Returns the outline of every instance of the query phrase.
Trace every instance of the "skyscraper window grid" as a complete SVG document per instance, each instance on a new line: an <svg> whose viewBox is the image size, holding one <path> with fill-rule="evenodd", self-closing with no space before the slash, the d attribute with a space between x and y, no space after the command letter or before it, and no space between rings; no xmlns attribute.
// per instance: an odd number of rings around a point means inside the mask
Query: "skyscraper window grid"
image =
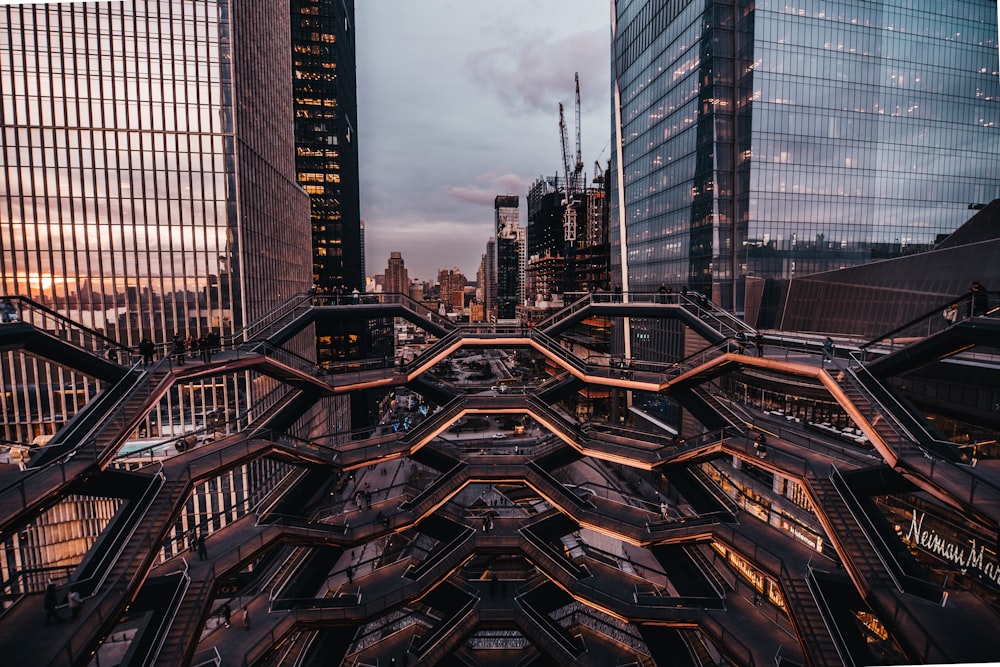
<svg viewBox="0 0 1000 667"><path fill-rule="evenodd" d="M358 148L356 139L357 93L353 21L354 3L337 0L293 0L290 4L292 23L292 79L295 113L296 167L298 180L310 195L314 253L313 282L319 290L325 292L345 288L364 288L363 255L359 252L361 241Z"/></svg>
<svg viewBox="0 0 1000 667"><path fill-rule="evenodd" d="M146 336L163 345L176 334L195 339L213 329L225 336L293 294L304 292L310 283L309 238L291 222L308 220L308 198L295 182L292 123L275 123L270 113L291 119L287 13L249 6L231 14L229 3L198 0L192 2L33 4L5 7L0 15L0 56L2 60L4 195L7 205L0 216L2 291L28 297L128 347ZM71 395L89 396L96 387L94 381L57 368L40 369L37 361L4 355L4 385L36 392L34 399L10 398L18 417L6 427L29 439L38 433L20 433L24 429L39 430L39 405L49 414L72 415L78 403L59 411L56 390L66 384L86 388ZM225 403L239 394L212 387L207 392ZM279 50L282 57L265 60L260 54ZM280 42L261 25L282 31ZM231 415L236 405L212 405Z"/></svg>
<svg viewBox="0 0 1000 667"><path fill-rule="evenodd" d="M792 9L773 2L724 4L617 2L613 73L621 93L622 153L628 263L631 289L654 289L661 283L697 288L727 306L742 309L746 277L781 279L924 250L971 216L970 206L996 197L999 147L996 6L985 1L911 8L901 3L801 3ZM614 258L620 275L621 255Z"/></svg>
<svg viewBox="0 0 1000 667"><path fill-rule="evenodd" d="M177 331L189 333L212 326L230 331L238 316L232 310L227 176L222 132L233 123L222 81L229 79L222 54L221 19L212 2L167 8L173 29L141 19L128 6L92 3L72 5L39 4L5 8L2 36L3 135L5 164L2 269L5 292L28 296L124 344L136 344L144 333L164 342ZM49 413L71 415L79 405L59 411L51 385L91 383L59 369L41 370L31 361L18 363L12 354L4 365L5 386L25 387L38 375L57 373L57 383L37 382L35 404L53 406ZM18 428L31 428L32 410L21 412ZM187 50L179 34L200 44Z"/></svg>
<svg viewBox="0 0 1000 667"><path fill-rule="evenodd" d="M497 316L498 320L514 320L516 307L523 302L525 283L525 254L526 246L525 229L519 225L519 195L498 195L494 201L496 237Z"/></svg>
<svg viewBox="0 0 1000 667"><path fill-rule="evenodd" d="M6 6L0 12L0 80L4 177L0 184L6 204L0 213L0 275L3 293L21 295L121 345L134 348L143 337L160 343L158 358L174 334L194 340L214 329L224 337L309 285L308 199L294 181L287 9L263 4L171 0L163 2L57 3ZM16 350L5 352L0 363L5 440L28 442L49 436L99 391L98 380ZM248 371L174 386L131 435L169 437L213 424L223 434L236 418L264 408L259 401L277 382ZM34 568L38 563L78 561L112 513L71 496L40 516L30 532L5 536L0 567L7 582L14 568ZM174 528L179 536L198 523L203 531L216 530L243 513L256 498L282 479L290 467L283 462L255 461L197 488ZM76 540L63 527L83 516L88 518ZM308 352L297 339L289 346Z"/></svg>

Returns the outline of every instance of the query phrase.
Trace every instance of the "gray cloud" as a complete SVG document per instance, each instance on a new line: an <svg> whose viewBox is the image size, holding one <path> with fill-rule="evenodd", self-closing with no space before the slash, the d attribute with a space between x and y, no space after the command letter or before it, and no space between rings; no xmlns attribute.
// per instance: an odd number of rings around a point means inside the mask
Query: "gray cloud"
<svg viewBox="0 0 1000 667"><path fill-rule="evenodd" d="M497 194L495 190L469 186L452 186L445 189L448 195L456 201L486 206L492 203Z"/></svg>
<svg viewBox="0 0 1000 667"><path fill-rule="evenodd" d="M458 266L471 278L493 230L493 203L498 194L519 194L524 218L526 191L539 175L552 175L562 171L558 123L558 102L564 102L573 139L573 74L580 72L582 104L582 151L588 174L596 158L606 161L609 133L609 12L606 0L506 0L502 3L456 2L449 0L380 0L357 4L359 135L362 216L366 222L366 257L369 273L383 271L390 251L401 251L411 276L431 279L439 268Z"/></svg>
<svg viewBox="0 0 1000 667"><path fill-rule="evenodd" d="M473 82L491 93L501 105L514 114L551 113L561 100L571 113L573 107L573 74L579 71L581 79L581 105L607 104L607 94L609 77L607 52L608 34L600 30L589 30L559 39L552 39L543 34L522 33L513 37L511 44L480 51L467 56L464 70Z"/></svg>

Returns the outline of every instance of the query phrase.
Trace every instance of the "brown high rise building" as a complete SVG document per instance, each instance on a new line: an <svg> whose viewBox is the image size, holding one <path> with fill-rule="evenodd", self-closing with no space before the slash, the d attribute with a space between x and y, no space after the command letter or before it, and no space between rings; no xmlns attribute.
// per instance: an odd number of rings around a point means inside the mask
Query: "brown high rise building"
<svg viewBox="0 0 1000 667"><path fill-rule="evenodd" d="M390 255L385 273L384 288L384 292L401 294L405 295L409 295L409 280L407 271L401 253L397 251L393 251Z"/></svg>
<svg viewBox="0 0 1000 667"><path fill-rule="evenodd" d="M467 283L465 276L456 268L450 269L443 269L439 271L439 300L446 305L448 312L461 312L464 308L464 289Z"/></svg>

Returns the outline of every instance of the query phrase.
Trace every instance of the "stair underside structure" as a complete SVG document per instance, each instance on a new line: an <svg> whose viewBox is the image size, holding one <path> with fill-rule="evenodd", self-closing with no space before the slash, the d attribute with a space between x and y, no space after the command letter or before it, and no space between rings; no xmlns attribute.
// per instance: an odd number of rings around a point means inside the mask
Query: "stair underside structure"
<svg viewBox="0 0 1000 667"><path fill-rule="evenodd" d="M87 599L76 617L45 628L46 642L24 641L40 634L42 591L10 584L0 624L0 645L12 664L86 665L120 647L119 664L330 664L388 664L660 665L757 664L843 665L996 660L1000 653L986 638L1000 618L997 553L1000 487L990 472L915 430L858 362L823 363L800 345L771 346L758 357L740 343L738 319L675 294L669 302L575 304L538 330L466 330L427 320L438 341L410 364L337 373L283 355L279 344L323 317L425 317L396 303L300 308L256 342L223 350L211 361L114 370L25 323L0 332L5 349L44 360L100 375L105 388L34 464L0 471L0 536L8 545L29 539L40 517L82 497L116 508L81 561L67 564L59 588L81 587ZM162 397L194 384L247 373L276 387L262 406L207 438L156 445L145 456L121 453ZM670 365L578 357L558 337L588 316L657 318L679 322L697 353ZM325 401L367 390L418 392L431 382L436 396L404 426L394 417L362 432L304 433L299 418ZM206 491L219 495L231 476L264 459L284 463L288 472L264 501L234 509L226 522L205 526L203 552L176 529ZM495 368L507 367L499 351L519 353L570 389L556 392L545 380L479 385L441 373L474 357ZM679 434L618 413L596 415L565 399L578 393L637 410L669 398L683 415ZM936 348L917 342L916 364L926 365ZM881 367L899 373L906 363L898 357ZM952 354L959 328L942 348Z"/></svg>

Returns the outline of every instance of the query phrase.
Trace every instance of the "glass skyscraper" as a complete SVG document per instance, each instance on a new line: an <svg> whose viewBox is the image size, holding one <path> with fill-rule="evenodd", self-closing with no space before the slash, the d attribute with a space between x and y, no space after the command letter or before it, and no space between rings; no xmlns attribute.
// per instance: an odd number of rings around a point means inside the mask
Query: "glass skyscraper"
<svg viewBox="0 0 1000 667"><path fill-rule="evenodd" d="M354 2L341 0L291 0L292 51L297 179L310 196L314 252L314 282L320 291L364 289L365 281L361 236L358 153L356 132L357 100L354 30Z"/></svg>
<svg viewBox="0 0 1000 667"><path fill-rule="evenodd" d="M824 2L744 1L616 0L613 9L613 81L614 127L620 149L614 157L612 205L613 270L629 290L655 290L661 283L700 290L724 306L742 312L747 294L766 283L927 249L970 217L976 207L1000 196L1000 82L998 76L996 3L990 0L922 1L901 0Z"/></svg>
<svg viewBox="0 0 1000 667"><path fill-rule="evenodd" d="M296 179L309 195L312 230L313 284L320 293L348 293L354 289L365 291L365 277L362 224L360 216L359 173L357 135L357 91L353 0L291 0L292 85L294 98L294 123ZM391 321L383 318L370 321L345 319L319 321L316 327L316 356L319 364L325 366L363 356L362 349L383 358L393 358ZM377 400L357 396L351 400L354 426L377 420ZM346 410L346 401L342 400L341 411Z"/></svg>
<svg viewBox="0 0 1000 667"><path fill-rule="evenodd" d="M516 316L516 308L523 303L525 283L525 229L519 225L519 197L515 195L499 195L495 198L496 258L496 303L498 320L513 320Z"/></svg>
<svg viewBox="0 0 1000 667"><path fill-rule="evenodd" d="M144 336L163 343L177 333L195 338L213 329L227 336L312 284L308 196L296 182L288 12L271 3L240 3L224 0L121 1L11 5L0 9L0 91L2 95L2 177L0 181L0 277L3 293L26 296L126 345L135 346ZM3 384L46 384L7 357L3 366ZM33 416L27 412L13 421L27 427Z"/></svg>
<svg viewBox="0 0 1000 667"><path fill-rule="evenodd" d="M176 334L194 339L216 330L224 339L312 284L312 256L309 238L309 197L296 182L288 4L223 0L122 0L113 2L29 3L0 7L0 157L0 294L24 296L133 350L144 337L163 345ZM2 439L24 443L52 434L102 389L97 381L16 349L0 354ZM175 383L133 433L141 438L165 438L208 427L223 435L273 402L274 380L250 370ZM0 572L6 582L21 569L78 563L118 504L110 500L70 496L40 516L25 533L5 535L0 550ZM173 525L167 551L188 530L215 531L243 514L290 471L289 463L263 459L245 463L195 488ZM292 341L300 355L312 352L312 332ZM41 581L20 581L27 589Z"/></svg>

